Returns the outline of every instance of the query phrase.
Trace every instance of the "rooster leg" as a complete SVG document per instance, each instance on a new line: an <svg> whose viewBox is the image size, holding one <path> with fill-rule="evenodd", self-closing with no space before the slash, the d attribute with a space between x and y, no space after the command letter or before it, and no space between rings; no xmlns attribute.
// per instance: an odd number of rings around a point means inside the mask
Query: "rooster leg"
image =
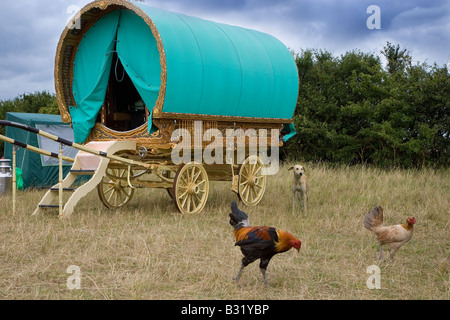
<svg viewBox="0 0 450 320"><path fill-rule="evenodd" d="M262 268L260 269L263 276L263 281L266 286L268 285L266 273L266 269L262 269Z"/></svg>
<svg viewBox="0 0 450 320"><path fill-rule="evenodd" d="M271 258L271 256L269 257L264 257L260 259L260 265L259 265L261 272L263 276L263 281L266 286L268 285L266 273L266 270L268 266L269 262Z"/></svg>
<svg viewBox="0 0 450 320"><path fill-rule="evenodd" d="M236 277L232 279L235 281L238 282L242 274L243 270L245 267L243 263L242 263L239 271Z"/></svg>
<svg viewBox="0 0 450 320"><path fill-rule="evenodd" d="M382 245L380 241L379 246L379 253L378 260L381 260L382 258Z"/></svg>

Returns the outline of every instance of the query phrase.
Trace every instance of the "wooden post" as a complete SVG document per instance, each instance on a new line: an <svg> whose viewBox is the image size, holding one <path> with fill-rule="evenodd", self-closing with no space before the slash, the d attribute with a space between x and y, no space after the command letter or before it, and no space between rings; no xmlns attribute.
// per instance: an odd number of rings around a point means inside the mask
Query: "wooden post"
<svg viewBox="0 0 450 320"><path fill-rule="evenodd" d="M17 147L15 146L13 146L13 151L12 176L12 192L13 202L12 207L13 215L16 215L16 157Z"/></svg>
<svg viewBox="0 0 450 320"><path fill-rule="evenodd" d="M60 143L59 158L59 217L62 217L63 215L63 156L62 151L63 153L63 147L62 143Z"/></svg>

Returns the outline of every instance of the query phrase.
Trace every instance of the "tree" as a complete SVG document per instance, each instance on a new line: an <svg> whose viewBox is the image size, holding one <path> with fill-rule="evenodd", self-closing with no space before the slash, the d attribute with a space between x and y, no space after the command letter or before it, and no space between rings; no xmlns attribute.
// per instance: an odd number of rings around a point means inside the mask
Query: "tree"
<svg viewBox="0 0 450 320"><path fill-rule="evenodd" d="M353 164L371 164L384 167L397 166L401 167L450 166L450 147L449 130L450 78L447 66L440 67L436 65L432 67L425 64L411 65L412 58L408 51L388 43L384 51L385 56L389 61L385 70L382 66L380 57L356 51L349 52L339 57L334 57L331 53L321 50L303 50L295 56L300 78L299 98L294 117L294 121L298 134L288 141L284 149L288 159Z"/></svg>
<svg viewBox="0 0 450 320"><path fill-rule="evenodd" d="M59 114L59 110L57 100L55 95L50 93L47 91L41 91L43 92L27 93L23 94L11 100L0 100L0 119L6 119L6 113L11 112L33 113L54 114ZM3 141L0 141L0 154L3 154L4 144L3 146ZM0 126L0 134L5 135L5 128Z"/></svg>
<svg viewBox="0 0 450 320"><path fill-rule="evenodd" d="M400 47L397 43L396 47L389 42L388 41L386 45L381 52L387 60L387 67L389 74L393 74L400 71L405 71L406 67L411 66L412 59L410 51L405 50L407 49L400 50Z"/></svg>
<svg viewBox="0 0 450 320"><path fill-rule="evenodd" d="M383 98L384 92L382 85L383 78L381 63L378 57L356 51L349 52L336 59L327 51L307 50L296 56L300 80L299 104L296 109L296 116L294 120L298 133L287 146L288 152L294 157L301 157L307 160L318 160L354 164L366 161L369 133L373 121L374 107Z"/></svg>

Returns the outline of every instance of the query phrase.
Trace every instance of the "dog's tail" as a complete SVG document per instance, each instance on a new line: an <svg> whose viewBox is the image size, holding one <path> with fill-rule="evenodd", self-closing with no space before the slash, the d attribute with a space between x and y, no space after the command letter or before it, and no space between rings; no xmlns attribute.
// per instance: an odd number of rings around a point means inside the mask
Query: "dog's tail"
<svg viewBox="0 0 450 320"><path fill-rule="evenodd" d="M374 228L383 224L383 210L381 206L377 206L379 207L375 207L369 212L365 215L363 222L364 227L369 230L373 231L373 227Z"/></svg>

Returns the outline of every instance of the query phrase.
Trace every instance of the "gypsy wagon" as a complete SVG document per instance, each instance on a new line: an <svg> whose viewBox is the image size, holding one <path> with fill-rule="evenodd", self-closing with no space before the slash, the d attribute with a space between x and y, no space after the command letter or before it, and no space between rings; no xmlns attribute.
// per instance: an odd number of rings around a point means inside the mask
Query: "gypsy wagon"
<svg viewBox="0 0 450 320"><path fill-rule="evenodd" d="M55 64L55 82L57 98L62 119L73 126L75 143L115 156L101 161L90 153L79 151L70 175L65 179L64 191L68 189L77 174L93 174L91 189L97 187L100 199L109 208L122 207L130 201L136 188L166 188L181 213L199 213L204 207L208 198L209 181L231 181L232 188L246 205L257 205L264 193L267 179L263 173L264 162L258 154L251 154L247 149L241 162L236 162L237 144L235 140L227 140L227 129L242 136L251 128L256 134L256 142L269 147L278 146L295 133L292 122L298 95L298 74L296 65L291 53L279 40L265 33L205 20L148 6L144 3L119 0L105 0L91 2L78 13L63 31L57 49ZM195 156L204 151L212 141L233 151L229 160L224 152L222 162L207 163ZM179 163L173 159L173 153L184 143L193 148L192 154L182 152L184 161ZM89 191L87 187L63 209L69 214L80 197ZM37 211L48 206L53 197L49 195L43 199ZM244 144L248 146L252 137L244 137ZM264 128L267 136L257 136ZM191 134L193 139L186 139L187 134ZM278 131L276 138L270 135ZM216 161L221 155L214 154Z"/></svg>

